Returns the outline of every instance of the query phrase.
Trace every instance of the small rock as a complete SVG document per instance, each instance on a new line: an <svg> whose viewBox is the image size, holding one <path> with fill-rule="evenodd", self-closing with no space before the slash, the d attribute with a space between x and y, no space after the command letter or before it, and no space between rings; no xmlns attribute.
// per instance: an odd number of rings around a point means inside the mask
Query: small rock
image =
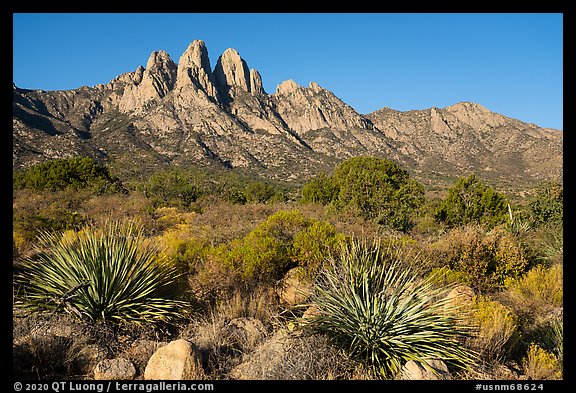
<svg viewBox="0 0 576 393"><path fill-rule="evenodd" d="M137 375L143 375L146 366L149 360L154 353L159 348L168 344L168 342L160 342L152 340L139 340L135 342L121 354L121 357L124 357L128 359L133 363L137 370Z"/></svg>
<svg viewBox="0 0 576 393"><path fill-rule="evenodd" d="M270 370L276 368L278 363L283 361L283 355L286 351L289 340L289 335L287 331L281 329L266 341L257 347L254 352L249 355L245 361L232 369L229 374L230 379L242 380L263 379L266 370Z"/></svg>
<svg viewBox="0 0 576 393"><path fill-rule="evenodd" d="M227 327L232 335L251 346L260 342L266 335L266 329L263 323L259 319L253 318L240 317L230 320Z"/></svg>
<svg viewBox="0 0 576 393"><path fill-rule="evenodd" d="M412 360L408 361L403 367L400 378L404 380L448 380L452 378L445 363L439 359L426 359L427 368L422 362L417 362Z"/></svg>
<svg viewBox="0 0 576 393"><path fill-rule="evenodd" d="M311 284L306 282L302 278L302 268L297 267L288 271L280 283L279 294L280 302L288 306L294 306L305 302L311 294Z"/></svg>
<svg viewBox="0 0 576 393"><path fill-rule="evenodd" d="M132 362L124 358L116 358L114 359L107 359L98 363L94 370L94 380L133 380L136 374L136 370Z"/></svg>
<svg viewBox="0 0 576 393"><path fill-rule="evenodd" d="M103 361L109 355L106 350L95 344L91 344L84 347L78 352L76 354L73 361L75 368L79 370L82 374L87 374L97 366L99 362Z"/></svg>
<svg viewBox="0 0 576 393"><path fill-rule="evenodd" d="M454 288L448 293L447 298L454 302L463 303L471 303L476 295L474 290L470 287L465 285L459 285Z"/></svg>
<svg viewBox="0 0 576 393"><path fill-rule="evenodd" d="M304 320L311 319L320 314L319 307L315 304L313 304L313 305L307 308L303 314L301 318Z"/></svg>
<svg viewBox="0 0 576 393"><path fill-rule="evenodd" d="M144 373L144 380L189 380L200 379L204 374L201 366L202 360L202 356L200 351L196 345L184 339L180 339L171 342L165 346L161 347L153 354L149 360Z"/></svg>

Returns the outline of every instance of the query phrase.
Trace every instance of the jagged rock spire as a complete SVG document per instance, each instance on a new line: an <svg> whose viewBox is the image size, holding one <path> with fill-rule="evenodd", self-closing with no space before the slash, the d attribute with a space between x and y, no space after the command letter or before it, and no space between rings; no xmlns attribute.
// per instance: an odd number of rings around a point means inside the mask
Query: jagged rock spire
<svg viewBox="0 0 576 393"><path fill-rule="evenodd" d="M250 72L250 79L251 93L254 94L266 94L263 87L262 80L260 73L255 69L251 69Z"/></svg>
<svg viewBox="0 0 576 393"><path fill-rule="evenodd" d="M241 57L237 51L232 48L228 48L218 59L214 72L215 77L218 85L228 90L230 87L237 86L250 93L255 94L263 94L262 80L260 75L257 70L253 69L249 70L247 63Z"/></svg>
<svg viewBox="0 0 576 393"><path fill-rule="evenodd" d="M166 51L153 51L149 58L145 69L140 65L133 74L132 79L133 84L127 85L125 89L119 104L120 109L126 112L143 110L150 101L163 98L173 89L176 78L176 66Z"/></svg>
<svg viewBox="0 0 576 393"><path fill-rule="evenodd" d="M212 98L216 101L219 101L219 95L216 87L214 75L211 70L209 56L204 41L200 40L194 40L188 47L179 60L178 66L176 87L182 89L190 86L194 86L204 91L206 95Z"/></svg>

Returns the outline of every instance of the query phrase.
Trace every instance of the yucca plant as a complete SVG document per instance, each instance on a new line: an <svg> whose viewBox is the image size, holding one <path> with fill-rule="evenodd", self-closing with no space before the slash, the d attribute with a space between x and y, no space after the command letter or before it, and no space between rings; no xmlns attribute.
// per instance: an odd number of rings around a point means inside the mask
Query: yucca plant
<svg viewBox="0 0 576 393"><path fill-rule="evenodd" d="M174 290L180 274L164 260L158 257L158 251L153 243L145 239L141 227L133 223L109 223L102 228L88 227L76 233L67 233L63 236L57 233L46 232L39 235L34 253L21 261L20 270L15 276L15 283L19 286L15 306L30 310L43 311L67 310L82 318L115 322L143 324L170 321L184 312L188 303L175 299Z"/></svg>
<svg viewBox="0 0 576 393"><path fill-rule="evenodd" d="M505 225L505 229L514 235L518 236L519 235L525 234L531 231L533 227L532 223L526 219L522 219L521 217L514 217L510 204L508 204L508 208L509 218Z"/></svg>
<svg viewBox="0 0 576 393"><path fill-rule="evenodd" d="M318 311L304 324L315 331L328 335L335 344L369 366L379 378L389 379L397 376L406 362L410 360L417 361L427 367L427 359L443 359L450 367L471 370L476 363L476 355L462 344L470 331L459 317L458 306L445 297L448 288L438 289L434 283L438 279L429 276L424 279L419 279L415 270L403 264L398 252L391 248L382 250L377 242L371 246L361 241L353 240L342 248L342 252L331 260L329 267L321 273L316 283L312 300Z"/></svg>
<svg viewBox="0 0 576 393"><path fill-rule="evenodd" d="M563 318L560 314L560 316L553 317L545 327L543 332L542 343L544 348L548 350L552 353L557 356L557 357L561 364L563 360Z"/></svg>
<svg viewBox="0 0 576 393"><path fill-rule="evenodd" d="M544 250L543 251L545 260L553 263L554 260L562 261L563 253L563 233L562 232L558 233L553 233L551 237L552 237L548 244L544 246Z"/></svg>

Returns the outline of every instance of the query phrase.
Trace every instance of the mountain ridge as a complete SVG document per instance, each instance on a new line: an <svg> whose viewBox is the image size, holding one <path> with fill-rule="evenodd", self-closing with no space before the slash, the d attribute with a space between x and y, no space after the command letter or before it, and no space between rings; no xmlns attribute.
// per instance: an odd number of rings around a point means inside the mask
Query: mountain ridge
<svg viewBox="0 0 576 393"><path fill-rule="evenodd" d="M543 128L492 112L480 104L461 102L445 107L401 112L387 107L362 115L331 92L311 81L307 88L289 80L280 83L272 95L265 92L260 73L252 67L232 47L225 50L212 68L204 41L196 40L189 45L176 64L164 50L150 53L146 66L120 75L105 84L69 90L51 91L20 89L13 84L13 169L48 159L81 154L104 160L130 156L134 164L149 158L174 164L198 163L222 165L228 168L241 167L269 177L300 180L310 177L322 170L330 170L339 160L358 155L373 155L393 159L422 178L454 177L472 171L514 185L562 177L562 131Z"/></svg>

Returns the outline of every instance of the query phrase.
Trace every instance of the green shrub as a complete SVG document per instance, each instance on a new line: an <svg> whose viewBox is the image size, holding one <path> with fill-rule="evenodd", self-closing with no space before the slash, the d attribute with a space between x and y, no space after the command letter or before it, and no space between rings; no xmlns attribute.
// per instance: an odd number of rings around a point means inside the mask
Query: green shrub
<svg viewBox="0 0 576 393"><path fill-rule="evenodd" d="M69 189L52 192L40 191L28 189L14 190L13 195L12 223L14 231L24 238L25 243L31 244L39 233L43 231L61 231L69 229L79 229L92 221L84 210L87 200L91 196L92 192L88 190L80 190L76 191ZM104 195L100 195L95 198L100 198Z"/></svg>
<svg viewBox="0 0 576 393"><path fill-rule="evenodd" d="M508 218L507 202L505 196L495 191L493 188L485 186L474 174L467 177L462 177L448 190L448 194L436 210L436 219L450 226L464 225L473 223L486 225L492 227L505 222Z"/></svg>
<svg viewBox="0 0 576 393"><path fill-rule="evenodd" d="M413 224L411 217L415 209L424 202L424 191L423 186L410 177L408 173L392 161L374 157L355 157L344 161L336 168L334 174L328 178L322 175L308 182L301 191L304 202L331 203L336 209L350 211L368 220L375 221L384 226L403 231L409 230Z"/></svg>
<svg viewBox="0 0 576 393"><path fill-rule="evenodd" d="M316 220L307 218L298 210L286 211L282 210L270 216L244 237L240 239L234 239L229 244L220 246L217 251L226 265L240 271L245 278L267 278L278 279L291 268L299 265L303 267L309 275L313 276L324 262L326 254L334 250L344 236L337 233L331 224Z"/></svg>
<svg viewBox="0 0 576 393"><path fill-rule="evenodd" d="M468 275L460 271L455 270L445 267L437 268L433 268L429 274L430 277L434 277L435 281L440 285L446 286L447 285L461 284L470 285L471 283L470 279Z"/></svg>
<svg viewBox="0 0 576 393"><path fill-rule="evenodd" d="M188 273L192 273L205 258L212 251L212 247L209 240L203 234L191 233L191 228L185 224L180 224L175 227L169 229L157 238L162 250L161 255L166 257L170 261L177 267Z"/></svg>
<svg viewBox="0 0 576 393"><path fill-rule="evenodd" d="M224 199L229 202L231 203L240 204L245 204L248 200L245 193L243 191L233 188L227 188L224 192Z"/></svg>
<svg viewBox="0 0 576 393"><path fill-rule="evenodd" d="M340 245L345 239L344 235L336 232L335 227L328 222L312 220L310 224L295 235L293 241L293 248L294 258L298 265L304 268L306 273L313 278L317 273L325 264L331 254L337 251Z"/></svg>
<svg viewBox="0 0 576 393"><path fill-rule="evenodd" d="M327 177L326 173L320 173L318 176L310 180L302 187L301 192L302 199L300 200L304 203L319 203L324 205L328 205L337 198L338 188L333 183L331 177Z"/></svg>
<svg viewBox="0 0 576 393"><path fill-rule="evenodd" d="M168 266L165 261L158 259L156 247L144 238L141 229L132 224L124 225L113 222L102 229L89 227L79 232L68 232L62 237L55 233L45 233L39 236L35 254L23 260L14 281L20 286L17 306L32 310L48 310L65 309L79 317L94 320L102 319L111 322L140 324L172 321L184 313L187 303L174 298L175 285L178 279L176 270Z"/></svg>
<svg viewBox="0 0 576 393"><path fill-rule="evenodd" d="M235 239L223 249L224 260L227 265L242 271L243 276L250 278L265 277L278 278L296 264L292 257L292 242L295 235L307 225L307 220L297 209L292 211L281 211L270 216L242 239Z"/></svg>
<svg viewBox="0 0 576 393"><path fill-rule="evenodd" d="M563 187L561 184L554 182L546 182L539 185L536 190L536 194L531 200L528 205L528 211L529 215L536 226L549 225L547 226L563 225Z"/></svg>
<svg viewBox="0 0 576 393"><path fill-rule="evenodd" d="M330 337L333 343L345 350L353 357L367 363L379 377L389 379L398 374L406 361L413 360L426 364L426 359L437 358L444 360L451 368L470 369L475 363L475 356L460 343L467 335L465 324L460 321L454 305L446 298L447 288L438 289L432 279L420 279L414 270L404 265L393 249L381 249L377 244L372 247L362 242L354 241L342 248L342 252L333 258L328 268L322 271L316 283L312 301L317 307L317 312L306 320L305 326Z"/></svg>
<svg viewBox="0 0 576 393"><path fill-rule="evenodd" d="M155 207L175 206L189 209L191 203L195 202L202 194L201 188L197 183L197 181L193 175L180 169L170 169L153 174L143 186L143 190L146 196L151 199Z"/></svg>
<svg viewBox="0 0 576 393"><path fill-rule="evenodd" d="M244 192L247 202L252 203L264 203L270 200L276 195L276 191L273 187L266 183L261 181L252 181L245 187Z"/></svg>
<svg viewBox="0 0 576 393"><path fill-rule="evenodd" d="M13 172L13 188L16 189L28 188L42 191L47 190L53 191L66 189L79 190L77 189L90 188L99 192L107 191L116 192L121 190L121 186L118 180L112 177L106 167L97 163L96 161L88 157L76 157L67 159L57 159L34 165L26 169Z"/></svg>

